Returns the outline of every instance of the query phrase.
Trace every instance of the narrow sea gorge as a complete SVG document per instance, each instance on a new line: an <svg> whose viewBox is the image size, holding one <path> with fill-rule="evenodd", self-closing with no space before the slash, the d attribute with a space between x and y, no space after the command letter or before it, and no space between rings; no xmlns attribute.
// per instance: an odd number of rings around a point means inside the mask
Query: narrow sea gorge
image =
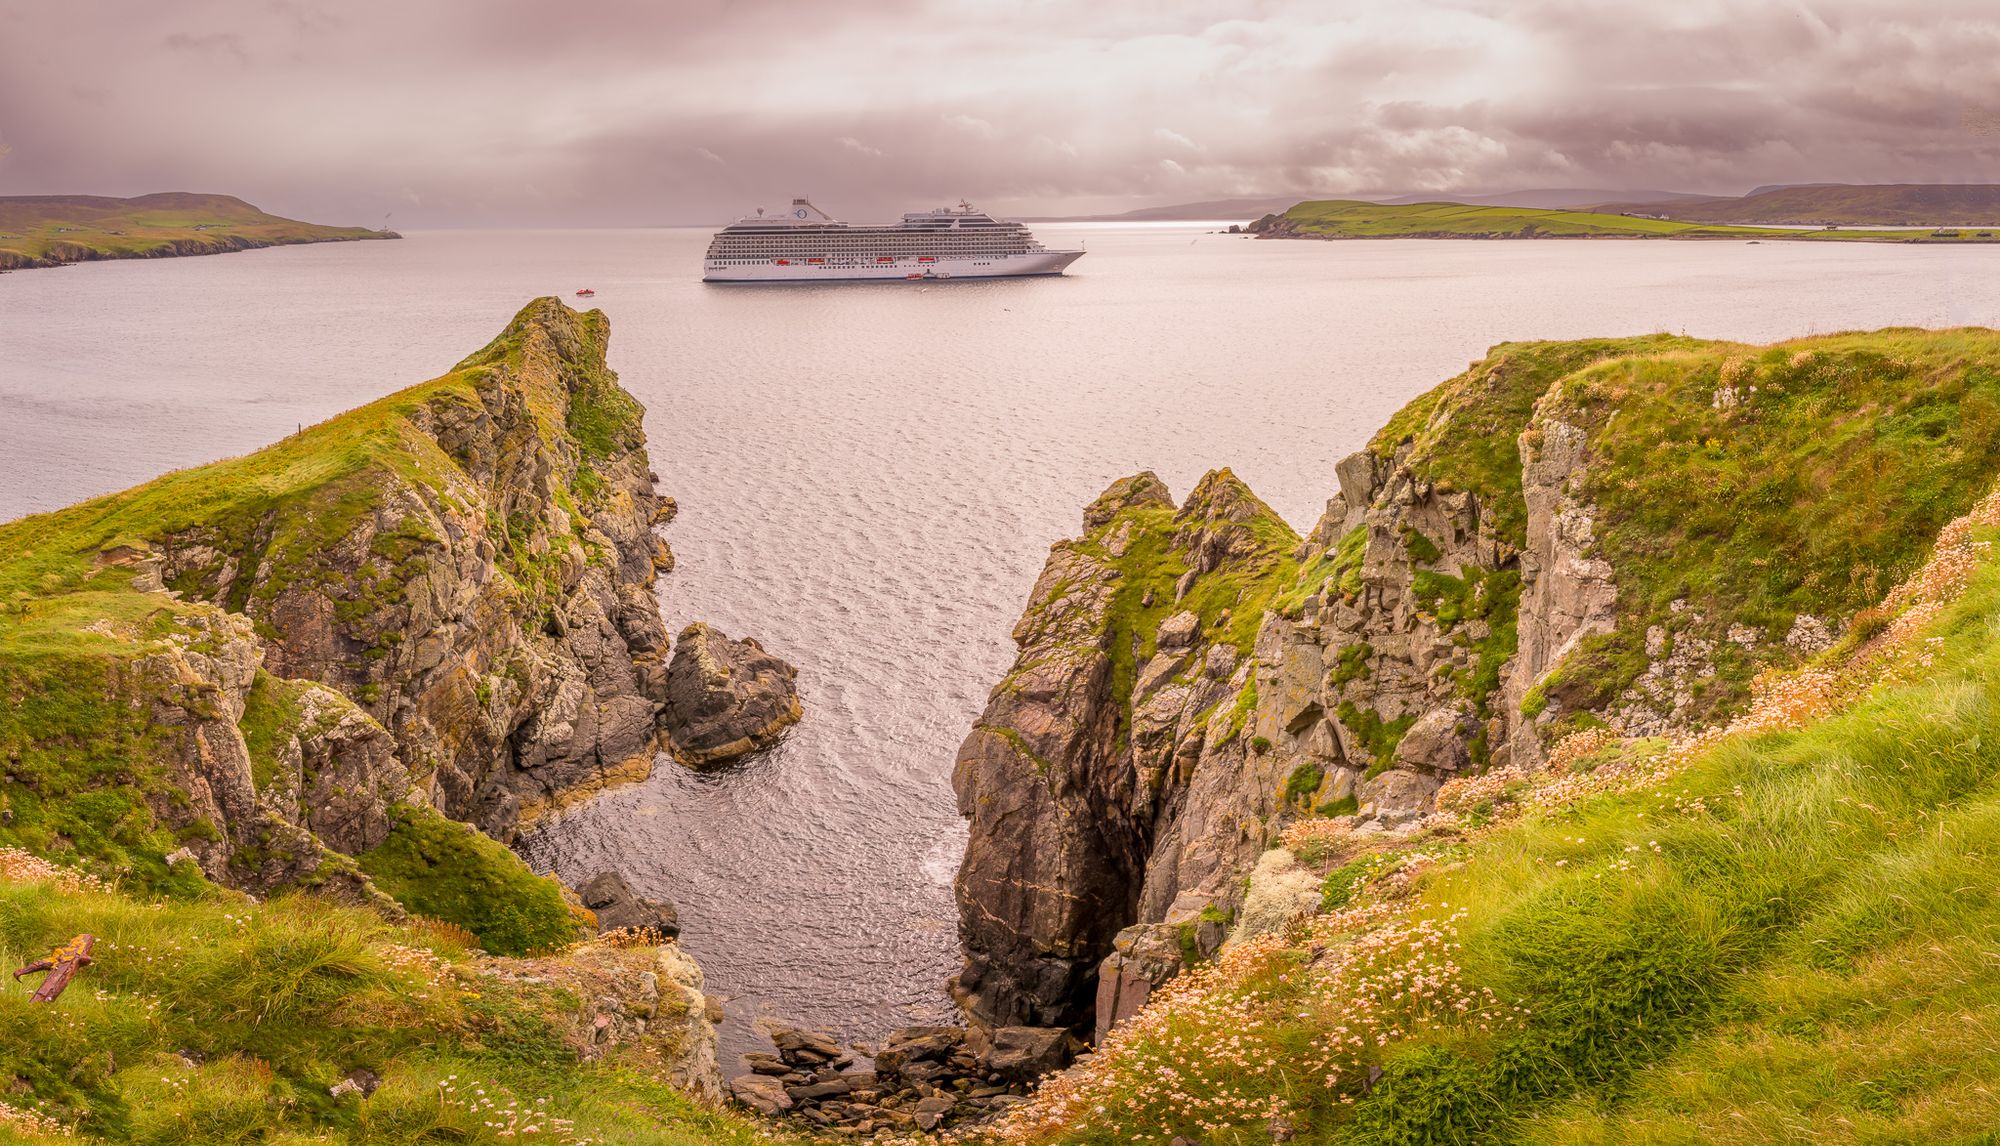
<svg viewBox="0 0 2000 1146"><path fill-rule="evenodd" d="M760 641L799 667L806 717L778 748L725 771L696 774L662 761L648 782L608 792L542 823L520 844L528 859L573 881L615 867L642 892L678 903L686 942L727 1004L726 1053L757 1046L753 1022L764 1015L862 1038L952 1013L942 985L960 962L950 881L966 839L948 782L953 754L1015 653L1007 636L1052 541L1076 533L1082 507L1114 478L1150 467L1181 497L1207 467L1227 464L1297 529L1308 529L1335 488L1332 468L1405 402L1503 340L1666 332L1754 341L1885 325L2000 324L1991 267L1977 250L1715 244L1261 244L1188 225L1046 228L1091 250L1068 279L853 289L703 288L692 281L703 232L412 232L404 243L255 252L222 259L97 265L0 277L0 396L15 413L0 430L0 518L45 510L271 441L453 364L531 297L589 286L613 322L610 362L644 404L653 466L682 511L668 533L679 563L659 585L670 630L695 617Z"/></svg>

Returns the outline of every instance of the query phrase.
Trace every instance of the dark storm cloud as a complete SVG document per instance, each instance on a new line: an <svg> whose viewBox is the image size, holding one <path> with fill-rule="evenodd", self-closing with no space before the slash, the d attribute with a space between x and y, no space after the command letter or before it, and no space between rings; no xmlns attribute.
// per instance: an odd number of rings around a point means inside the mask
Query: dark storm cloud
<svg viewBox="0 0 2000 1146"><path fill-rule="evenodd" d="M0 193L212 189L236 192L274 209L328 219L419 223L688 221L714 219L800 192L847 216L869 216L965 194L1022 212L1092 209L1250 193L1408 193L1557 185L1735 191L1763 181L1991 181L2000 151L2000 17L1985 0L1685 0L1675 5L1573 0L1407 0L1401 3L1042 0L602 0L575 7L511 0L180 2L0 0Z"/></svg>

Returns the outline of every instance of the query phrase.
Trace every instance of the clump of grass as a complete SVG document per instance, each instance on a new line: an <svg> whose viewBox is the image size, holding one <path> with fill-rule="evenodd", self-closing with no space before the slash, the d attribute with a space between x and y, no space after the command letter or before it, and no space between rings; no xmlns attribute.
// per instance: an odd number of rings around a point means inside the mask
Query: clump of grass
<svg viewBox="0 0 2000 1146"><path fill-rule="evenodd" d="M1301 763L1294 768L1287 778L1283 792L1284 799L1289 803L1301 804L1309 800L1318 790L1324 780L1324 772L1317 764L1309 760Z"/></svg>
<svg viewBox="0 0 2000 1146"><path fill-rule="evenodd" d="M1351 682L1366 680L1370 675L1368 661L1374 654L1374 648L1365 641L1343 646L1337 656L1335 666L1329 675L1329 687L1337 688Z"/></svg>
<svg viewBox="0 0 2000 1146"><path fill-rule="evenodd" d="M1322 804L1314 809L1316 815L1323 817L1353 816L1359 812L1358 798L1353 792Z"/></svg>
<svg viewBox="0 0 2000 1146"><path fill-rule="evenodd" d="M535 876L510 850L469 826L447 819L427 807L403 806L396 810L396 823L385 843L359 857L361 867L379 887L415 913L452 923L477 936L482 946L496 954L517 955L553 950L578 939L577 923L553 879Z"/></svg>
<svg viewBox="0 0 2000 1146"><path fill-rule="evenodd" d="M1405 524L1401 531L1402 541L1411 560L1419 564L1434 564L1442 558L1444 552L1435 542L1411 525Z"/></svg>
<svg viewBox="0 0 2000 1146"><path fill-rule="evenodd" d="M585 1064L565 1037L578 1001L560 982L571 964L561 960L511 967L500 977L430 924L392 925L371 912L298 895L258 904L220 892L198 900L147 900L51 869L0 865L0 962L19 967L80 930L98 935L96 958L54 1005L29 1004L22 989L0 990L0 1076L11 1080L6 1105L38 1122L0 1112L0 1137L170 1144L331 1141L362 1143L456 1142L487 1146L516 1141L530 1124L545 1141L617 1141L677 1146L768 1141L769 1132L725 1114L702 1110L655 1078L642 1050ZM328 1089L358 1067L384 1080L374 1096L335 1098Z"/></svg>
<svg viewBox="0 0 2000 1146"><path fill-rule="evenodd" d="M1388 770L1394 764L1394 754L1404 735L1415 722L1416 716L1411 712L1387 721L1372 708L1364 708L1349 701L1343 701L1336 712L1338 718L1359 740L1371 761L1365 776L1371 779Z"/></svg>

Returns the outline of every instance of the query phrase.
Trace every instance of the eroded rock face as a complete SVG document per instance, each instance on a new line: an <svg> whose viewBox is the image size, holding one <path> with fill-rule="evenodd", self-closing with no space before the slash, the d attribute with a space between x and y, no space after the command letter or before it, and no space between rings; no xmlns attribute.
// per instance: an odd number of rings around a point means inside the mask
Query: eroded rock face
<svg viewBox="0 0 2000 1146"><path fill-rule="evenodd" d="M277 676L319 681L353 700L393 736L398 755L440 810L508 839L517 824L575 793L647 773L659 736L668 643L652 587L656 568L672 560L651 526L668 511L648 468L639 408L605 366L606 319L544 299L528 306L494 344L463 362L446 384L427 384L401 395L402 449L301 498L278 503L255 523L195 527L158 540L163 581L186 596L241 608L264 635L266 668Z"/></svg>
<svg viewBox="0 0 2000 1146"><path fill-rule="evenodd" d="M796 668L765 651L757 641L747 638L733 641L713 627L697 622L684 628L676 639L674 655L666 672L664 713L675 758L692 766L706 766L724 763L775 743L782 731L801 718L802 710L796 687Z"/></svg>
<svg viewBox="0 0 2000 1146"><path fill-rule="evenodd" d="M1232 624L1233 610L1255 600L1262 580L1284 568L1297 536L1230 473L1207 474L1178 510L1156 475L1141 474L1113 485L1084 514L1084 537L1055 546L1014 635L1020 654L959 752L953 778L961 813L971 821L968 847L955 884L966 963L955 990L968 1015L979 1025L1073 1028L1088 1033L1097 995L1097 967L1128 925L1162 921L1182 890L1202 887L1227 900L1230 863L1261 848L1263 836L1195 794L1199 789L1260 790L1273 802L1283 781L1265 784L1263 759L1245 747L1252 624Z"/></svg>
<svg viewBox="0 0 2000 1146"><path fill-rule="evenodd" d="M345 855L358 855L383 843L393 826L392 807L410 798L413 785L396 754L396 744L383 727L348 698L315 682L281 680L267 676L252 693L253 702L274 708L284 719L268 736L269 742L251 746L268 757L268 773L260 797L291 821L307 828L326 846Z"/></svg>
<svg viewBox="0 0 2000 1146"><path fill-rule="evenodd" d="M167 770L165 794L152 800L154 815L187 838L183 851L211 880L261 896L283 887L310 886L348 901L373 903L396 912L348 860L313 834L310 816L295 801L260 794L251 753L239 728L263 659L263 649L249 619L207 608L176 613L167 634L148 643L117 690L132 703L146 706L156 736L154 759ZM361 789L394 782L404 774L392 757L373 755L369 729L347 727L315 741L320 752ZM323 822L351 824L352 809L328 809ZM369 828L351 828L346 843Z"/></svg>
<svg viewBox="0 0 2000 1146"><path fill-rule="evenodd" d="M677 942L670 941L654 946L617 946L596 941L560 955L523 959L482 960L480 973L504 981L559 985L577 1000L563 1035L581 1062L597 1061L619 1047L643 1046L667 1082L686 1095L705 1103L720 1102L725 1093L717 1059L717 1034L701 968Z"/></svg>
<svg viewBox="0 0 2000 1146"><path fill-rule="evenodd" d="M1748 699L1745 684L1760 670L1797 664L1834 643L1848 614L1872 601L1879 573L1914 559L1908 539L1874 534L1874 510L1835 496L1845 476L1930 471L1969 506L1990 475L1953 468L1966 456L1813 429L1857 392L1852 379L1933 384L1832 347L1750 356L1740 347L1655 337L1505 345L1409 405L1364 449L1335 466L1339 489L1284 569L1235 575L1243 618L1220 616L1202 588L1241 557L1228 535L1182 536L1190 511L1170 512L1149 474L1122 482L1085 516L1086 536L1056 547L1015 634L1022 654L959 753L957 786L972 832L958 887L967 962L959 993L975 1023L1073 1022L1091 985L1100 1036L1203 950L1204 929L1221 917L1241 936L1274 929L1316 904L1312 875L1276 848L1293 816L1343 817L1360 834L1415 830L1445 783L1475 771L1542 768L1555 741L1582 730L1671 738L1711 724ZM1869 397L1824 425L1871 426L1885 405ZM1212 499L1197 517L1233 518L1245 492ZM1831 565L1804 572L1829 536L1842 548ZM1159 586L1163 553L1186 562ZM1259 618L1254 642L1236 639L1248 617ZM1879 542L1869 563L1848 558Z"/></svg>
<svg viewBox="0 0 2000 1146"><path fill-rule="evenodd" d="M1231 922L1269 931L1317 901L1312 878L1293 867L1267 872L1246 921L1243 884L1289 819L1310 812L1356 815L1378 831L1413 824L1445 780L1507 758L1521 715L1502 689L1515 654L1516 601L1530 600L1538 615L1518 623L1543 652L1519 674L1530 683L1605 618L1613 597L1609 571L1590 556L1590 511L1575 495L1576 445L1558 435L1527 473L1532 561L1495 529L1493 509L1466 492L1443 488L1397 455L1357 454L1336 467L1341 489L1309 537L1272 563L1251 540L1260 502L1237 482L1206 479L1180 511L1168 515L1148 474L1119 484L1089 511L1084 539L1056 547L1015 634L1021 656L961 750L955 779L972 832L957 887L967 959L958 994L975 1023L1071 1025L1101 1035L1193 959L1210 956ZM1186 561L1159 587L1131 588L1132 559L1165 550ZM1230 581L1248 620L1186 607L1201 596L1204 578ZM1159 595L1150 631L1129 628L1134 593Z"/></svg>
<svg viewBox="0 0 2000 1146"><path fill-rule="evenodd" d="M967 961L957 993L975 1023L1070 1025L1102 1035L1193 959L1211 956L1231 923L1248 934L1276 928L1317 901L1314 880L1271 847L1285 824L1302 813L1353 814L1369 829L1397 831L1417 821L1445 780L1494 763L1540 761L1540 745L1519 697L1587 636L1612 624L1613 572L1592 550L1593 509L1581 499L1582 437L1554 418L1524 436L1527 549L1500 535L1493 507L1409 465L1407 446L1387 456L1363 451L1335 467L1341 490L1283 568L1254 561L1255 548L1213 526L1257 519L1247 488L1208 481L1166 522L1165 492L1149 474L1119 483L1086 513L1084 539L1056 547L1015 633L1021 656L961 750L955 779L972 832L957 886ZM1162 595L1164 614L1149 634L1120 629L1130 553L1185 553L1188 566ZM1239 598L1262 603L1279 579L1283 607L1261 612L1247 649L1226 637L1231 618L1205 617L1181 604L1209 576L1240 581ZM1256 903L1245 905L1243 885L1266 854L1276 867L1251 882ZM1128 693L1114 653L1133 647Z"/></svg>

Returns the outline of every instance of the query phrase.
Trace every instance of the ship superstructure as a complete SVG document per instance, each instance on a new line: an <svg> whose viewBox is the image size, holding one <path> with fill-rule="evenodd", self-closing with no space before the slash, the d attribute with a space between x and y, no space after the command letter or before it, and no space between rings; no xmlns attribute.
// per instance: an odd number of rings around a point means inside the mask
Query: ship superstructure
<svg viewBox="0 0 2000 1146"><path fill-rule="evenodd" d="M1085 252L1046 249L1021 222L998 220L964 202L955 207L905 214L899 223L856 227L833 219L805 199L795 199L784 214L759 213L726 226L714 236L704 261L704 282L747 282L904 280L1058 275Z"/></svg>

